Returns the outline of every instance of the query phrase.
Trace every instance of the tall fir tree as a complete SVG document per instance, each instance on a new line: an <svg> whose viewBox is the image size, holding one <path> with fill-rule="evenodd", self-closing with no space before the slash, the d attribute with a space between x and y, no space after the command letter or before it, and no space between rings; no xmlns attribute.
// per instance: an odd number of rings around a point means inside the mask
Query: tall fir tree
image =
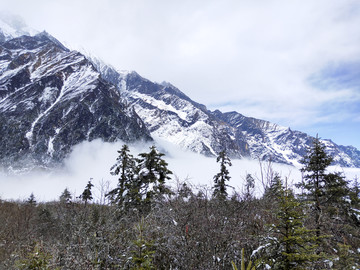
<svg viewBox="0 0 360 270"><path fill-rule="evenodd" d="M304 176L303 182L298 185L303 188L303 198L307 201L311 203L310 223L314 224L313 228L316 230L317 237L324 240L318 242L320 250L336 257L338 251L336 249L339 243L354 242L359 238L359 231L356 227L359 225L351 221L353 210L351 206L351 192L348 182L342 174L337 172L329 172L328 168L333 160L331 156L327 154L325 146L317 136L313 142L312 146L308 151L303 160L304 167L302 169ZM325 235L328 237L319 237Z"/></svg>
<svg viewBox="0 0 360 270"><path fill-rule="evenodd" d="M166 181L169 180L172 173L167 167L168 165L163 158L164 154L158 151L155 146L150 147L150 153L140 153L139 158L135 158L131 155L128 147L125 144L119 152L118 150L119 156L117 159L117 164L112 167L112 175L119 175L118 186L107 194L112 203L116 203L122 210L137 209L143 211L151 210L151 204L156 201L161 200L165 194L171 194L170 190L166 185Z"/></svg>
<svg viewBox="0 0 360 270"><path fill-rule="evenodd" d="M134 157L130 153L129 147L125 143L119 151L118 150L119 155L116 163L111 169L111 175L119 175L117 187L109 192L106 196L109 197L111 202L118 205L122 209L127 209L131 207L131 206L135 206L140 199L137 195L137 184L135 180L136 168L136 161Z"/></svg>
<svg viewBox="0 0 360 270"><path fill-rule="evenodd" d="M322 214L322 210L324 198L324 188L326 184L326 170L328 166L333 162L333 158L325 152L325 146L320 140L317 136L313 141L312 146L308 150L302 161L304 166L301 170L303 173L303 180L298 186L304 189L306 194L303 194L306 200L313 203L313 205L316 233L319 238L321 234L322 220L321 221Z"/></svg>
<svg viewBox="0 0 360 270"><path fill-rule="evenodd" d="M245 185L244 200L247 201L252 199L253 197L254 190L255 186L255 181L254 177L250 174L247 174L246 177L245 181Z"/></svg>
<svg viewBox="0 0 360 270"><path fill-rule="evenodd" d="M226 150L222 150L219 154L216 160L219 164L220 161L220 172L214 176L214 187L213 196L218 199L225 200L227 197L227 186L226 182L230 180L231 178L227 167L232 165L230 158L227 155Z"/></svg>

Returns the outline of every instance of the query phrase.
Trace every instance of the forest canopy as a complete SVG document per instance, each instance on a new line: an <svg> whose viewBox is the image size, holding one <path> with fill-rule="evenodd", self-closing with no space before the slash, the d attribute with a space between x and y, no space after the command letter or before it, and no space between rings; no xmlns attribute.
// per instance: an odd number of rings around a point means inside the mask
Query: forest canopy
<svg viewBox="0 0 360 270"><path fill-rule="evenodd" d="M303 177L295 189L275 171L262 178L265 192L260 196L254 196L254 176L247 173L243 188L237 192L227 184L231 176L228 169L232 164L224 149L214 161L214 166L219 166L219 172L213 177L213 185L195 189L188 180L178 181L176 186L167 185L172 174L165 159L165 155L153 146L145 153L140 153L136 158L132 155L128 146L124 145L118 152L118 157L110 172L118 178L117 187L104 191L104 199L95 203L92 194L94 185L91 178L80 195L75 196L66 189L61 193L57 201L38 203L33 193L24 201L12 201L0 200L0 269L246 269L301 269L360 269L360 187L358 179L347 179L340 173L328 172L332 159L319 139L315 138L303 160Z"/></svg>

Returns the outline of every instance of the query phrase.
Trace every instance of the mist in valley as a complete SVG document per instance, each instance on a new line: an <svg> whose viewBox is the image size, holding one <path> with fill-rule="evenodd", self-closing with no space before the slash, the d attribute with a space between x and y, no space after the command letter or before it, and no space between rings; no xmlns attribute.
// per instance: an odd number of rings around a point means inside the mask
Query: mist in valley
<svg viewBox="0 0 360 270"><path fill-rule="evenodd" d="M33 171L27 174L15 175L8 175L4 171L0 172L0 198L10 200L25 200L33 193L37 201L46 201L57 200L66 187L76 199L81 193L90 179L94 185L93 192L94 202L105 203L105 193L117 186L117 176L110 175L110 168L115 164L118 153L124 142L106 143L99 139L91 142L84 142L76 146L64 162L64 166L61 170L45 171ZM155 144L160 152L165 154L164 159L168 163L168 167L173 173L172 178L167 184L174 188L181 183L185 182L195 190L207 190L210 194L214 175L220 171L220 164L216 162L216 157L208 157L188 151L183 150L176 146L157 137L154 143L143 143L129 144L130 152L135 158L139 153L148 152L151 145ZM229 195L236 191L241 194L244 187L244 182L247 174L251 174L255 180L255 195L259 196L263 193L266 182L271 175L278 173L283 179L287 179L288 185L294 187L295 183L301 180L301 173L299 169L293 166L248 159L232 159L232 166L228 168L231 176L228 191ZM336 166L330 169L343 172L349 180L353 180L360 172L360 168L341 168Z"/></svg>

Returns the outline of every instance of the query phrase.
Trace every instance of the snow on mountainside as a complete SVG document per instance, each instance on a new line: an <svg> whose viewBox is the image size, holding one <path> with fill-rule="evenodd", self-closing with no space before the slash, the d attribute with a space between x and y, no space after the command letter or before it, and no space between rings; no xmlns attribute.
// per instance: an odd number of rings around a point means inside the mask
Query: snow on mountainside
<svg viewBox="0 0 360 270"><path fill-rule="evenodd" d="M100 138L106 141L124 140L122 141L151 140L150 135L144 124L134 111L123 103L116 88L102 79L100 74L88 60L78 52L68 50L58 41L46 33L41 33L33 37L23 36L0 43L0 147L0 159L3 166L35 166L47 166L61 162L70 152L73 146L83 141L89 141Z"/></svg>
<svg viewBox="0 0 360 270"><path fill-rule="evenodd" d="M189 150L206 155L217 155L221 150L226 149L230 156L237 158L248 157L255 159L266 160L270 159L275 162L297 165L311 143L313 138L305 133L262 120L244 116L236 112L223 113L217 110L213 112L207 110L205 106L195 102L175 87L168 83L157 84L141 77L135 72L119 72L98 60L93 60L94 65L98 68L105 79L118 87L120 93L135 110L145 123L151 134ZM329 140L322 140L327 146L328 150L333 156L336 164L347 167L360 167L360 151L350 146L340 146Z"/></svg>
<svg viewBox="0 0 360 270"><path fill-rule="evenodd" d="M199 153L210 156L215 155L220 151L226 148L231 156L236 157L246 156L244 150L234 143L228 130L230 127L218 121L204 106L193 101L179 90L173 86L167 83L157 84L143 78L135 72L125 73L117 73L116 70L110 67L104 70L103 65L99 66L97 61L93 62L102 72L103 78L117 86L122 97L126 98L127 102L133 106L138 114L146 124L148 129L154 136L162 138L183 148Z"/></svg>
<svg viewBox="0 0 360 270"><path fill-rule="evenodd" d="M23 35L34 35L39 33L35 30L27 26L22 19L22 18L9 14L3 13L5 12L0 13L0 42L3 42L13 38L19 37Z"/></svg>
<svg viewBox="0 0 360 270"><path fill-rule="evenodd" d="M43 32L32 37L27 35L0 41L0 141L0 164L9 167L15 164L20 167L29 163L36 167L60 163L70 152L75 144L100 138L109 142L119 140L125 141L152 140L151 135L191 151L209 156L213 156L225 149L232 158L247 157L257 159L297 165L312 140L307 134L265 121L244 116L236 112L223 113L217 110L213 112L208 110L205 106L193 101L178 89L169 83L154 83L142 77L135 72L119 71L112 67L93 57L86 57L81 53L69 50L49 34ZM339 146L329 140L324 140L337 164L348 167L360 167L360 151L353 147Z"/></svg>

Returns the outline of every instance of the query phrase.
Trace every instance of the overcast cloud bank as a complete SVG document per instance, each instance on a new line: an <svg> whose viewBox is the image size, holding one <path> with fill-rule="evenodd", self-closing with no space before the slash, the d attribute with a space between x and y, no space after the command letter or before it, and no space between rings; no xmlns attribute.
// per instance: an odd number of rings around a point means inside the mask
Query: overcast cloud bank
<svg viewBox="0 0 360 270"><path fill-rule="evenodd" d="M57 200L62 192L66 187L75 196L80 196L90 178L95 186L93 189L95 201L102 202L104 198L104 193L117 185L117 177L110 174L110 169L115 162L118 155L117 151L122 147L123 142L111 143L105 143L100 140L95 140L91 142L85 142L76 146L71 154L65 161L65 167L62 171L44 172L34 172L24 175L8 176L0 172L0 199L26 200L33 192L38 201ZM175 188L179 182L187 181L195 190L205 188L209 190L213 185L213 176L220 171L220 164L216 163L216 158L205 157L201 155L181 150L177 147L163 141L157 140L156 144L159 150L166 154L164 158L169 164L169 168L174 173L168 184ZM244 159L240 160L232 160L233 166L229 167L231 179L229 183L233 188L229 188L229 195L234 191L241 192L244 187L244 181L247 174L251 174L256 180L256 187L255 194L261 194L264 190L262 179L266 179L269 163L253 160ZM273 172L279 173L283 179L287 178L289 186L301 180L301 173L296 167L273 163L271 167ZM140 144L129 145L131 153L135 156L142 152L148 152L150 145ZM349 180L353 180L356 175L360 176L360 169L345 169L344 172ZM343 171L341 167L331 168L337 171Z"/></svg>

